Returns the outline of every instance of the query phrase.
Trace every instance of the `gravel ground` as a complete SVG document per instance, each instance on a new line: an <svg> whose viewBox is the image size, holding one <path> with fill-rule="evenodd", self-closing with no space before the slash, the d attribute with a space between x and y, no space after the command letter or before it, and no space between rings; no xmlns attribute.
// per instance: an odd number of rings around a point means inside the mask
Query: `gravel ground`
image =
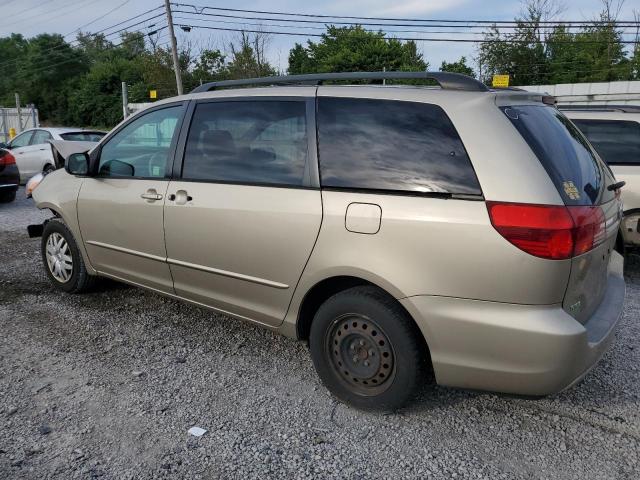
<svg viewBox="0 0 640 480"><path fill-rule="evenodd" d="M388 415L359 412L334 401L317 379L305 345L252 326L134 288L107 282L101 292L79 296L62 295L50 287L41 267L38 240L27 239L24 227L45 218L19 191L19 200L0 209L0 478L243 478L488 478L637 479L640 474L640 256L631 255L627 262L627 301L617 342L581 384L562 394L538 400L434 387L408 409ZM194 425L209 430L199 439L186 433Z"/></svg>

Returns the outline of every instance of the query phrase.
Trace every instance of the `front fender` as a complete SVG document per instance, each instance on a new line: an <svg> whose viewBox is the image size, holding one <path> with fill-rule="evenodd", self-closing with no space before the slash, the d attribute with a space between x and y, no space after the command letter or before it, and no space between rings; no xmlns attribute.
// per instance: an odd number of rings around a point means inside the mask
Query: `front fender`
<svg viewBox="0 0 640 480"><path fill-rule="evenodd" d="M38 209L48 209L63 220L72 233L82 255L87 271L95 276L96 272L92 266L86 251L78 222L77 205L78 196L84 179L70 175L65 170L57 170L43 178L41 183L37 186L32 195Z"/></svg>

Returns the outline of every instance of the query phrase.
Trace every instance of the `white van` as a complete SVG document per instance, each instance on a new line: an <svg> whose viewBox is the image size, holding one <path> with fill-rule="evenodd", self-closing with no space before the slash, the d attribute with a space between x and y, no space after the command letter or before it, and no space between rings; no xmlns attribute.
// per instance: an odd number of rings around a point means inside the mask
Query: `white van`
<svg viewBox="0 0 640 480"><path fill-rule="evenodd" d="M622 191L622 196L624 207L624 221L621 230L622 238L626 246L640 246L640 106L608 106L558 106L562 111L581 130L603 159L609 164L615 175L616 179L627 182Z"/></svg>

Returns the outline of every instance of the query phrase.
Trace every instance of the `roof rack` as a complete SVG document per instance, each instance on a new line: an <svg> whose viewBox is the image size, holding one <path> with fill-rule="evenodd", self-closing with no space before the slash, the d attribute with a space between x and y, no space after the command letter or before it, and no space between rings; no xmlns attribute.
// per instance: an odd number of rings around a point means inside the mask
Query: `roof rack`
<svg viewBox="0 0 640 480"><path fill-rule="evenodd" d="M484 92L489 90L482 82L465 75L449 72L347 72L343 73L305 74L300 75L276 76L234 80L229 80L206 83L194 89L191 93L196 93L212 91L221 88L236 87L254 85L279 85L302 84L320 85L327 81L364 80L377 80L418 79L432 80L438 83L442 89L449 90Z"/></svg>
<svg viewBox="0 0 640 480"><path fill-rule="evenodd" d="M558 105L558 109L566 111L601 111L599 112L608 111L612 112L617 111L627 113L640 113L640 105Z"/></svg>

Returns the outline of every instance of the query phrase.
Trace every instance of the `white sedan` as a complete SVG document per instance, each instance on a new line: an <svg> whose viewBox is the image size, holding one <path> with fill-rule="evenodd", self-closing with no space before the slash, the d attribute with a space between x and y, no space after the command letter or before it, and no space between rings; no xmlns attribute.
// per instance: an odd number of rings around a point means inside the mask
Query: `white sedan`
<svg viewBox="0 0 640 480"><path fill-rule="evenodd" d="M31 177L39 173L48 173L56 168L52 151L49 141L54 140L98 142L106 133L101 131L66 128L35 128L23 131L8 143L4 148L10 149L16 161L20 175L20 183L24 184Z"/></svg>

